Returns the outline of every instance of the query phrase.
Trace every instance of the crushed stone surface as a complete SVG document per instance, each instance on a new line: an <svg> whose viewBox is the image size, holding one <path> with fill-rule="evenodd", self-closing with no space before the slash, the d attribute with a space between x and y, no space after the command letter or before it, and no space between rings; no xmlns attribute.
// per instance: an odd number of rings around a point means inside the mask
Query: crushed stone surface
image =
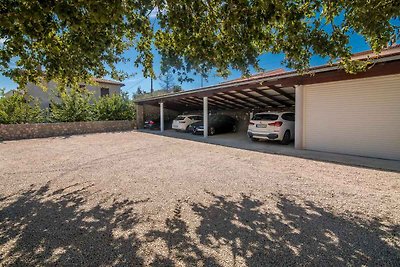
<svg viewBox="0 0 400 267"><path fill-rule="evenodd" d="M400 258L400 173L244 150L130 131L132 132L94 134L77 136L13 141L0 143L0 266L208 266L364 265L399 266Z"/></svg>

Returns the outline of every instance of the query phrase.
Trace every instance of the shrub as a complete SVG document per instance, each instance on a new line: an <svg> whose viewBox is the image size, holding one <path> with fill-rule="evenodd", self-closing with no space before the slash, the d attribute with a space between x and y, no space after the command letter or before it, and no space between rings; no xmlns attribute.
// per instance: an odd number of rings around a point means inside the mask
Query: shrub
<svg viewBox="0 0 400 267"><path fill-rule="evenodd" d="M94 115L93 105L91 104L92 96L87 90L73 89L67 91L65 90L59 90L59 101L52 101L50 115L51 121L56 122L67 122L86 121L90 121L94 119L93 115Z"/></svg>
<svg viewBox="0 0 400 267"><path fill-rule="evenodd" d="M134 103L129 98L127 94L107 96L94 101L91 93L84 89L77 88L68 90L57 88L57 99L51 101L51 109L41 110L39 104L32 97L27 95L24 91L19 91L8 97L4 97L4 90L0 90L0 123L6 124L21 123L34 123L47 121L52 122L70 122L100 120L130 120L134 119L135 113Z"/></svg>
<svg viewBox="0 0 400 267"><path fill-rule="evenodd" d="M34 100L31 96L26 95L25 91L21 90L15 91L12 95L5 97L3 89L0 96L0 123L5 124L35 123L43 122L44 120L43 112L40 108L38 102Z"/></svg>
<svg viewBox="0 0 400 267"><path fill-rule="evenodd" d="M120 95L115 94L111 96L102 97L96 101L94 109L96 114L95 115L95 120L133 120L135 113L133 102L129 100L128 96L125 92L124 94Z"/></svg>

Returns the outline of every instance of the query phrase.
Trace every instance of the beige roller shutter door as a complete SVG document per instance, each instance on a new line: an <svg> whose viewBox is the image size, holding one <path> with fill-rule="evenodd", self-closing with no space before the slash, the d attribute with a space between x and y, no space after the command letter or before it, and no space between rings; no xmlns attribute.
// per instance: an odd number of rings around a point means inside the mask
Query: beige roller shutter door
<svg viewBox="0 0 400 267"><path fill-rule="evenodd" d="M304 125L303 140L305 149L364 156L400 160L400 75L385 76L309 85L305 86L304 97Z"/></svg>

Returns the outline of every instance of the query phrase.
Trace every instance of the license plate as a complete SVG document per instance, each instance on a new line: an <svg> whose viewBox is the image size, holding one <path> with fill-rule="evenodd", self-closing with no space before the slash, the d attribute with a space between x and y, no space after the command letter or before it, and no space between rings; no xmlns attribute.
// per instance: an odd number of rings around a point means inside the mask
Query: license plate
<svg viewBox="0 0 400 267"><path fill-rule="evenodd" d="M256 128L265 128L268 126L265 124L256 124Z"/></svg>

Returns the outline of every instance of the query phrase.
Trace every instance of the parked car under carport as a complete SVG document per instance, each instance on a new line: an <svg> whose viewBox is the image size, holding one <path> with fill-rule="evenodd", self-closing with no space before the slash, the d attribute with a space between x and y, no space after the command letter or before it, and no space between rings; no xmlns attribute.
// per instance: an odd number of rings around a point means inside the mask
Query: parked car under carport
<svg viewBox="0 0 400 267"><path fill-rule="evenodd" d="M208 134L210 135L214 135L220 133L232 132L236 132L237 130L237 123L236 119L226 115L212 115L209 117L208 128ZM204 130L204 122L202 121L200 122L194 123L189 127L189 131L190 131L194 134L203 134Z"/></svg>

